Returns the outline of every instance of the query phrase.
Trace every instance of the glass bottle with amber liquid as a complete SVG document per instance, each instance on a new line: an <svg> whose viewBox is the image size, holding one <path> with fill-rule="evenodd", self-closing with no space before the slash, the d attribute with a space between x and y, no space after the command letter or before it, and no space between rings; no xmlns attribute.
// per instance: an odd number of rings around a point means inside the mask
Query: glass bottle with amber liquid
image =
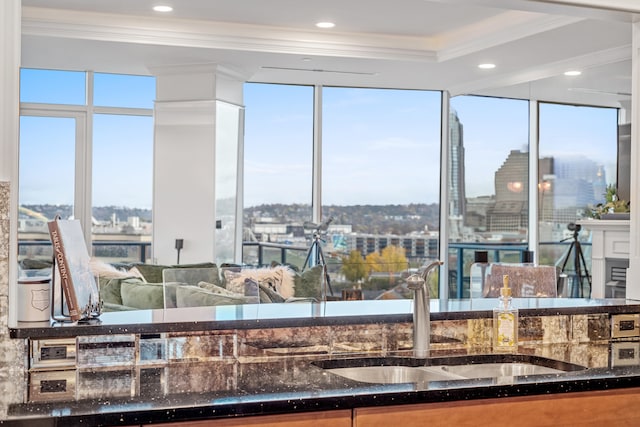
<svg viewBox="0 0 640 427"><path fill-rule="evenodd" d="M518 346L518 310L512 307L512 293L509 284L509 275L503 275L503 286L500 290L500 294L498 307L493 310L493 347L495 352L510 353L516 353Z"/></svg>

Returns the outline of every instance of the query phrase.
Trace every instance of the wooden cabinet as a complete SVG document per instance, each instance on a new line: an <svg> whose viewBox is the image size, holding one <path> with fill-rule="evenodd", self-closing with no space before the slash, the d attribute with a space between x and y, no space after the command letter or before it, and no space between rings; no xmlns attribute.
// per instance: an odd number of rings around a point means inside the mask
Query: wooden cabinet
<svg viewBox="0 0 640 427"><path fill-rule="evenodd" d="M521 397L476 400L439 403L355 409L354 427L386 427L390 426L415 427L421 426L440 427L516 426L521 427L591 426L595 427L608 426L640 426L640 388Z"/></svg>
<svg viewBox="0 0 640 427"><path fill-rule="evenodd" d="M162 427L257 427L352 427L352 410L343 410L320 412L314 412L294 414L272 415L245 417L240 417L214 420L204 421L182 422L162 424Z"/></svg>
<svg viewBox="0 0 640 427"><path fill-rule="evenodd" d="M158 425L165 427L385 427L393 426L410 427L483 427L547 427L570 426L593 427L611 426L620 427L640 427L640 388L518 397L485 399L439 403L431 403L359 408L352 410L343 410L289 414L226 418L213 420L169 423Z"/></svg>

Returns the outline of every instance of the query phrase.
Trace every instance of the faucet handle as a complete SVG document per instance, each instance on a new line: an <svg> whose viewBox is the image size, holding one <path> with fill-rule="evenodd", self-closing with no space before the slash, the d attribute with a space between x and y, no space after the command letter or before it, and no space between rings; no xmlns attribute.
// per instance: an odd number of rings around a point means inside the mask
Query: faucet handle
<svg viewBox="0 0 640 427"><path fill-rule="evenodd" d="M406 282L409 289L413 290L417 290L422 288L424 286L425 282L424 278L421 275L417 274L413 274L406 278Z"/></svg>

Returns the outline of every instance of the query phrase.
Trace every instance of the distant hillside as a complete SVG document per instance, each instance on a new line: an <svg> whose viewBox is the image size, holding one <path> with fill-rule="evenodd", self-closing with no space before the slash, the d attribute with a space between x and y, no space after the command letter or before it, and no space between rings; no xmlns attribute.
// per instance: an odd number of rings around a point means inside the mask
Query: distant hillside
<svg viewBox="0 0 640 427"><path fill-rule="evenodd" d="M106 206L102 207L94 207L92 213L93 217L99 221L109 221L114 213L119 221L126 221L128 217L138 216L141 220L150 222L152 218L151 210L147 209L131 208L116 206ZM45 204L41 205L23 205L20 214L21 217L34 217L38 214L42 215L51 221L57 214L62 218L69 218L73 213L73 209L71 205L54 205Z"/></svg>
<svg viewBox="0 0 640 427"><path fill-rule="evenodd" d="M376 234L396 234L400 235L423 230L426 225L431 230L438 230L438 221L439 215L438 204L383 205L325 206L323 212L324 218L334 217L333 224L345 224L352 225L354 232ZM310 205L298 204L287 205L283 204L265 204L244 209L245 223L248 219L265 217L272 218L281 223L295 223L300 224L310 220L311 210ZM142 221L152 221L152 212L148 209L130 208L119 206L93 207L93 217L99 221L109 221L114 213L119 221L126 221L128 217L138 216ZM69 218L73 211L71 205L44 205L27 205L21 206L20 216L36 218L41 215L50 220L59 214L61 218Z"/></svg>
<svg viewBox="0 0 640 427"><path fill-rule="evenodd" d="M435 204L385 205L324 206L323 215L325 219L330 217L334 218L333 224L351 224L354 232L377 234L405 234L424 229L425 225L431 230L438 230L439 206ZM290 205L278 204L266 204L253 207L245 208L245 222L251 218L269 217L283 223L302 223L309 220L311 209L309 205L297 204ZM244 224L249 227L252 224Z"/></svg>

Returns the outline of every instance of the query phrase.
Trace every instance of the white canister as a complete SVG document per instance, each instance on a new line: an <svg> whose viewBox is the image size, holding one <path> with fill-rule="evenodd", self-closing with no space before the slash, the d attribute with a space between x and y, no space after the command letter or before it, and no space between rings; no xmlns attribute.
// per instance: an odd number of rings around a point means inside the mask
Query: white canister
<svg viewBox="0 0 640 427"><path fill-rule="evenodd" d="M18 321L23 322L39 322L50 321L51 303L51 295L50 278L46 277L25 277L18 280Z"/></svg>

